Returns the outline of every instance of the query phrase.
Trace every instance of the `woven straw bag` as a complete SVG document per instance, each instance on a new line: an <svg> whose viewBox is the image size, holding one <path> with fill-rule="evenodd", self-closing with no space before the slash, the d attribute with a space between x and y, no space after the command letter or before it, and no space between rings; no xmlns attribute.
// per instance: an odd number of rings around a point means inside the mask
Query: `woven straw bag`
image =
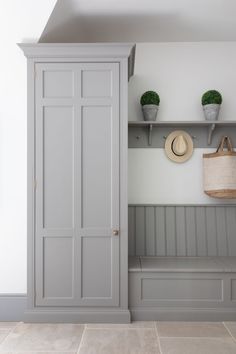
<svg viewBox="0 0 236 354"><path fill-rule="evenodd" d="M229 137L223 136L221 141L215 153L205 154L203 155L204 189L205 193L211 197L220 198L236 198L236 153L233 149L231 141ZM225 150L223 149L226 144L227 149Z"/></svg>

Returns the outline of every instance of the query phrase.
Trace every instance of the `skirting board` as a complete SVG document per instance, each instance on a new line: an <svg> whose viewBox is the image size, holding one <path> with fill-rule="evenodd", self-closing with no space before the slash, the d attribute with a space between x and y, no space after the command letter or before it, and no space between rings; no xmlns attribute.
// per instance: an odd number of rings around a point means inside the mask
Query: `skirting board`
<svg viewBox="0 0 236 354"><path fill-rule="evenodd" d="M130 314L129 310L118 310L96 311L82 311L71 310L65 311L57 310L59 311L47 310L27 310L27 294L2 294L0 297L0 322L14 321L18 321L42 323L46 322L63 323L97 323L101 322L108 323L130 323Z"/></svg>
<svg viewBox="0 0 236 354"><path fill-rule="evenodd" d="M36 310L28 310L25 312L24 319L25 322L36 323L43 323L47 322L54 323L130 323L130 310L107 310L102 311L82 310L79 311L75 309L67 310Z"/></svg>
<svg viewBox="0 0 236 354"><path fill-rule="evenodd" d="M58 322L85 323L96 322L119 323L130 323L130 314L128 310L107 312L91 312L86 311L76 312L68 312L64 311L56 312L43 310L39 311L26 311L27 305L27 296L24 294L5 294L0 296L0 322L7 321L43 322ZM236 321L236 308L222 309L200 309L166 308L131 308L131 320L142 321L148 320L169 321Z"/></svg>
<svg viewBox="0 0 236 354"><path fill-rule="evenodd" d="M151 307L147 308L130 308L131 314L131 320L134 321L214 321L236 321L236 308L220 309L210 309L178 308L158 308Z"/></svg>
<svg viewBox="0 0 236 354"><path fill-rule="evenodd" d="M0 322L9 321L23 321L24 319L24 314L26 310L27 306L27 298L26 294L1 294L0 297Z"/></svg>

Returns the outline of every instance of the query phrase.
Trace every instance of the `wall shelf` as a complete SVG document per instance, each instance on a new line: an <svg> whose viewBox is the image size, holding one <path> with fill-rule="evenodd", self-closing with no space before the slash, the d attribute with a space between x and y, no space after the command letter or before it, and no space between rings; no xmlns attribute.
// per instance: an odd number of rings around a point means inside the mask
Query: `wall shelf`
<svg viewBox="0 0 236 354"><path fill-rule="evenodd" d="M229 135L235 146L236 144L236 121L216 121L212 122L208 121L155 121L151 122L147 121L129 121L128 125L129 127L129 148L149 147L164 148L164 140L169 133L174 130L178 130L178 129L187 131L193 138L195 147L217 147L220 139L222 135Z"/></svg>

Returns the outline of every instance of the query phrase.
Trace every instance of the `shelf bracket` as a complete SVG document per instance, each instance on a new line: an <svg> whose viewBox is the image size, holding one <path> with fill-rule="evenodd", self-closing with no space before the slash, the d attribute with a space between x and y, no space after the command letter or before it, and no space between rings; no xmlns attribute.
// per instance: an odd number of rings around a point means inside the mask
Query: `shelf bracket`
<svg viewBox="0 0 236 354"><path fill-rule="evenodd" d="M148 137L148 144L149 146L152 145L152 133L153 125L151 124L147 127L149 128Z"/></svg>
<svg viewBox="0 0 236 354"><path fill-rule="evenodd" d="M208 145L211 145L212 141L212 135L216 127L216 124L215 123L211 124L208 128Z"/></svg>

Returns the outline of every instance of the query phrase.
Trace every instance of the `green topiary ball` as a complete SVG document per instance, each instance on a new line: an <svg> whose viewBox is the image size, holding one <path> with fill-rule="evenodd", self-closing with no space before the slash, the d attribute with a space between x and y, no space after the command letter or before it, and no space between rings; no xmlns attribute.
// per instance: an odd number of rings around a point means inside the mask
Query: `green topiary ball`
<svg viewBox="0 0 236 354"><path fill-rule="evenodd" d="M221 104L222 102L222 97L220 93L218 91L214 90L210 90L206 92L205 92L202 97L201 101L203 106L209 104Z"/></svg>
<svg viewBox="0 0 236 354"><path fill-rule="evenodd" d="M160 101L160 98L158 94L154 91L148 91L146 92L141 96L140 103L142 106L145 105L153 104L154 105L159 105Z"/></svg>

